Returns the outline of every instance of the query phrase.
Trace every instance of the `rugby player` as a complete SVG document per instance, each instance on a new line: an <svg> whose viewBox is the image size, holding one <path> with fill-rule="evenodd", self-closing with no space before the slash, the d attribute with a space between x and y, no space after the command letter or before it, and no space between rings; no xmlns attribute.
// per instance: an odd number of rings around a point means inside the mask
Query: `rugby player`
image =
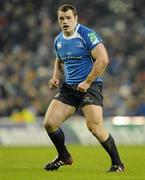
<svg viewBox="0 0 145 180"><path fill-rule="evenodd" d="M67 148L65 144L65 136L61 127L60 127L63 122L67 120L70 116L74 114L78 107L81 107L83 113L86 120L86 124L89 130L96 138L100 143L105 150L109 155L111 159L111 166L108 171L111 172L121 172L124 170L124 166L121 160L116 146L113 138L110 133L107 132L103 125L103 109L102 80L101 76L105 70L109 62L107 52L105 47L100 36L93 30L89 28L78 23L78 16L76 8L72 5L68 4L64 4L59 7L57 13L59 26L60 24L61 31L56 38L54 43L54 47L56 52L56 58L54 68L53 76L49 83L49 88L59 88L59 91L54 98L50 104L46 113L44 120L44 126L58 153L58 156L54 160L50 162L44 167L46 171L53 170L57 170L61 166L66 165L70 165L73 163L73 159ZM60 88L60 82L63 77L63 82Z"/></svg>

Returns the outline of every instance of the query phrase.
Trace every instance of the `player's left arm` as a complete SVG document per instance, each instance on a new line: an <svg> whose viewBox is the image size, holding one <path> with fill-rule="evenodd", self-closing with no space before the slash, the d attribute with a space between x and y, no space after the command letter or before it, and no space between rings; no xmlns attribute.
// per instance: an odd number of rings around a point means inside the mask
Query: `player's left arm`
<svg viewBox="0 0 145 180"><path fill-rule="evenodd" d="M103 74L109 62L108 54L106 49L104 45L101 43L99 43L91 52L92 58L93 56L94 62L93 67L91 71L88 75L85 81L89 84L90 84L99 76Z"/></svg>
<svg viewBox="0 0 145 180"><path fill-rule="evenodd" d="M99 43L99 44L95 46L91 52L91 54L94 60L94 62L91 72L90 72L85 80L79 84L77 90L81 91L82 92L86 92L87 90L90 86L93 81L99 76L103 74L107 66L109 61L108 56L107 50L106 50L105 46L101 43Z"/></svg>

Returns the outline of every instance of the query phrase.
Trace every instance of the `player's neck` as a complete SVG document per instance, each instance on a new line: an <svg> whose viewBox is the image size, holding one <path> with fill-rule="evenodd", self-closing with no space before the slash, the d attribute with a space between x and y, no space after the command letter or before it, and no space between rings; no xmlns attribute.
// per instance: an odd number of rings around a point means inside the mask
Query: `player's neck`
<svg viewBox="0 0 145 180"><path fill-rule="evenodd" d="M72 36L75 32L75 30L71 32L63 32L64 36L68 37Z"/></svg>

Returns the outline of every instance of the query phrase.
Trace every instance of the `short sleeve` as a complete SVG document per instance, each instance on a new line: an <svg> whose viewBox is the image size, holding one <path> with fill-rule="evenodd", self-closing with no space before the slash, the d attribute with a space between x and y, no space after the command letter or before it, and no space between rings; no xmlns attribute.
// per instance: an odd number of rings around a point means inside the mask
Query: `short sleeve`
<svg viewBox="0 0 145 180"><path fill-rule="evenodd" d="M94 31L88 31L87 33L86 31L84 38L87 46L90 51L94 48L97 44L102 43L102 40L100 36Z"/></svg>

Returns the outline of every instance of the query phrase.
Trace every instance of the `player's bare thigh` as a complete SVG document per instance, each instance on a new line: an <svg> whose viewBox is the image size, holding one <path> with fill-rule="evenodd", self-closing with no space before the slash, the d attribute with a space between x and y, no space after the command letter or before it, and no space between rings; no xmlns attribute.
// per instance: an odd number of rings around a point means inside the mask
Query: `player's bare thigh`
<svg viewBox="0 0 145 180"><path fill-rule="evenodd" d="M103 123L103 111L101 106L94 105L90 104L91 105L85 105L82 109L87 122L88 123L95 123L99 125L102 125Z"/></svg>
<svg viewBox="0 0 145 180"><path fill-rule="evenodd" d="M49 132L53 132L68 118L76 111L76 108L72 106L65 104L60 101L54 99L50 104L47 111L45 115L44 122L44 126Z"/></svg>
<svg viewBox="0 0 145 180"><path fill-rule="evenodd" d="M105 129L103 123L103 110L101 106L93 105L85 105L82 110L83 110L84 116L85 116L88 129L97 137L99 141L103 141L107 139L108 138L108 134Z"/></svg>

